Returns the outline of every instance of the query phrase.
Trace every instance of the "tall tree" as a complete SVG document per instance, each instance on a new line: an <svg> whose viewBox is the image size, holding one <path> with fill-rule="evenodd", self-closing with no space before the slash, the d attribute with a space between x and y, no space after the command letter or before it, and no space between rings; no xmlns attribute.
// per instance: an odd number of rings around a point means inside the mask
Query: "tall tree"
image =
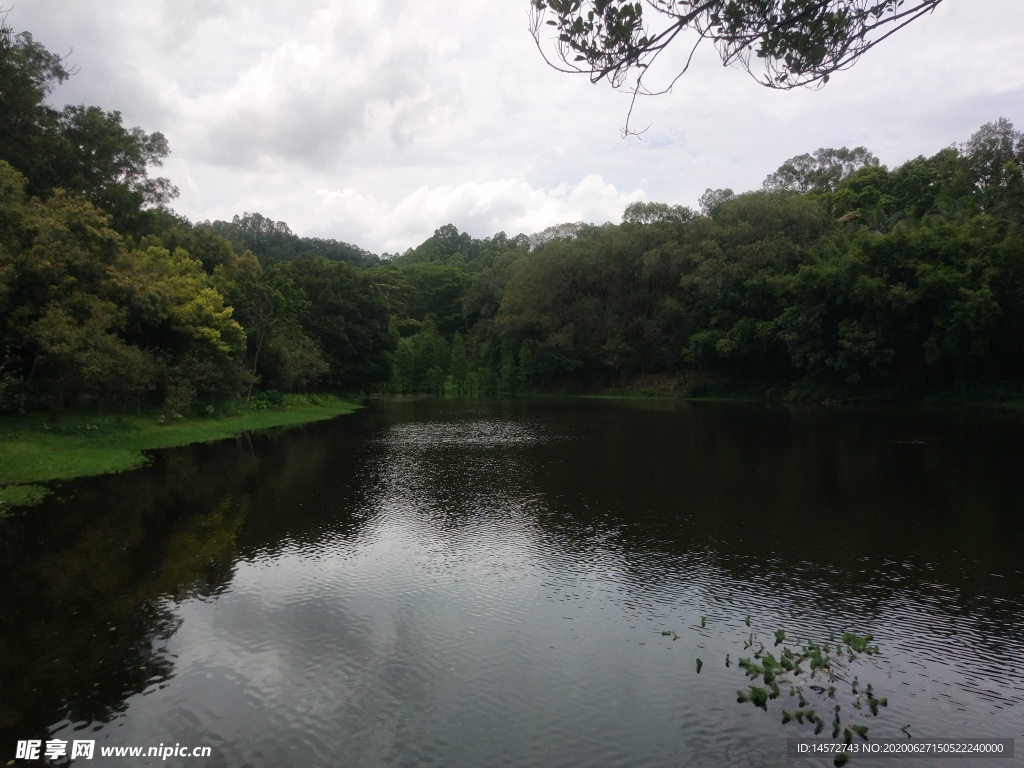
<svg viewBox="0 0 1024 768"><path fill-rule="evenodd" d="M967 177L973 188L979 207L984 211L990 212L1004 199L1024 193L1024 133L1015 129L1011 121L1000 117L997 121L983 125L960 149L966 163Z"/></svg>
<svg viewBox="0 0 1024 768"><path fill-rule="evenodd" d="M689 207L678 205L670 206L664 203L648 202L635 202L628 205L624 211L622 218L624 223L641 224L648 224L661 222L684 223L692 219L696 215Z"/></svg>
<svg viewBox="0 0 1024 768"><path fill-rule="evenodd" d="M0 160L6 160L26 177L30 194L45 198L55 187L83 197L112 215L115 229L143 235L153 230L152 216L144 211L171 201L179 192L165 177L149 178L149 167L159 167L169 151L165 137L158 132L148 134L140 128L124 128L119 112L105 112L97 107L69 106L58 112L44 103L54 87L73 74L58 55L50 53L27 33L16 34L0 20L0 119Z"/></svg>
<svg viewBox="0 0 1024 768"><path fill-rule="evenodd" d="M861 168L879 165L879 160L864 147L858 147L852 150L843 147L838 149L830 148L820 148L812 155L806 153L789 159L763 182L763 187L768 190L823 194L835 191L841 183L853 173Z"/></svg>
<svg viewBox="0 0 1024 768"><path fill-rule="evenodd" d="M451 373L456 389L457 396L461 397L466 393L467 385L467 379L469 372L469 363L463 338L460 333L456 333L453 338L450 351L450 361Z"/></svg>
<svg viewBox="0 0 1024 768"><path fill-rule="evenodd" d="M53 185L82 196L113 215L115 226L121 229L132 229L141 211L148 207L167 204L178 195L178 189L163 177L149 178L149 167L160 167L170 151L165 137L159 132L148 134L139 127L124 128L119 111L107 112L97 107L80 106L66 106L58 120L59 141L54 162Z"/></svg>
<svg viewBox="0 0 1024 768"><path fill-rule="evenodd" d="M50 52L26 32L15 34L4 19L0 19L0 125L0 159L11 164L27 179L29 193L36 196L44 196L52 186L53 171L50 165L54 151L54 142L58 113L46 104L45 100L55 87L74 74L61 57Z"/></svg>
<svg viewBox="0 0 1024 768"><path fill-rule="evenodd" d="M284 269L275 263L261 267L251 253L247 252L234 264L218 270L214 278L234 308L239 322L245 330L251 370L246 396L247 404L251 399L253 389L257 383L268 378L273 379L276 372L267 359L268 349L275 343L286 343L301 311L305 309L306 300ZM276 360L280 362L283 356L278 355Z"/></svg>

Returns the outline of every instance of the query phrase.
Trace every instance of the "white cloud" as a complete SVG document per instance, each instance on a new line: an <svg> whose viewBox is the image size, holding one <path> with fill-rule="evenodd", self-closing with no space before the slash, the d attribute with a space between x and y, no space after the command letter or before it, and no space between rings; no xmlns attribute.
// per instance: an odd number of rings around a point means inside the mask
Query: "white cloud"
<svg viewBox="0 0 1024 768"><path fill-rule="evenodd" d="M1020 0L990 0L983 4L949 2L895 35L819 92L775 92L760 87L741 71L722 68L713 49L707 46L670 95L638 101L632 125L652 127L640 140L618 138L629 107L629 97L545 66L527 31L528 0L457 4L447 0L296 0L286 3L252 0L101 0L90 4L51 0L16 3L7 20L55 52L68 53L81 72L54 93L54 101L93 104L123 112L124 122L166 134L173 154L162 172L183 190L177 208L195 221L256 210L305 234L339 238L378 252L404 251L449 221L476 236L535 231L563 221L618 221L626 204L639 198L694 206L705 187L751 189L789 157L825 146L865 146L891 166L966 138L981 125L1003 115L1024 128L1024 47L1018 43L1024 8Z"/></svg>
<svg viewBox="0 0 1024 768"><path fill-rule="evenodd" d="M573 184L562 184L550 189L535 188L523 180L512 178L480 182L470 181L455 185L420 186L399 200L388 201L348 188L337 190L317 189L318 204L314 214L316 229L325 234L340 222L362 222L364 240L381 243L380 252L400 252L424 240L443 224L452 223L476 237L486 237L503 230L510 236L520 233L534 233L554 224L570 221L618 221L625 206L643 197L643 190L620 191L594 173Z"/></svg>

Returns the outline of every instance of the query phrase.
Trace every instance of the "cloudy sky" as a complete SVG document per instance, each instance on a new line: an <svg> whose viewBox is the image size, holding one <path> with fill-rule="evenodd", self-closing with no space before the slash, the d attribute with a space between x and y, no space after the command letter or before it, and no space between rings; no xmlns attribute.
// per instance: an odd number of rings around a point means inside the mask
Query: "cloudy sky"
<svg viewBox="0 0 1024 768"><path fill-rule="evenodd" d="M836 75L822 91L779 92L760 87L742 70L723 68L713 48L703 49L670 95L641 100L631 125L651 128L640 138L620 138L630 99L588 79L561 74L545 65L528 31L529 0L95 0L12 0L6 23L63 55L80 71L51 94L54 104L81 103L121 111L126 125L164 133L173 152L162 170L182 191L174 207L195 222L254 211L286 223L299 235L337 238L379 253L405 251L448 222L477 237L534 232L564 221L618 222L625 206L636 199L694 206L705 188L754 189L787 158L822 147L865 146L890 167L966 139L980 126L1003 115L1024 129L1024 3L1019 0L949 0L866 55L852 70Z"/></svg>

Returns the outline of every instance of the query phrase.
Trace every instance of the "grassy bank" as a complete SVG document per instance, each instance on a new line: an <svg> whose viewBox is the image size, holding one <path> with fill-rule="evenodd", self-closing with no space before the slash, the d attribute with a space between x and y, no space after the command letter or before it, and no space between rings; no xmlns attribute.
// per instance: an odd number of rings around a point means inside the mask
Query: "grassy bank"
<svg viewBox="0 0 1024 768"><path fill-rule="evenodd" d="M213 441L271 427L290 426L327 419L353 412L359 405L329 396L286 396L282 406L263 410L244 410L232 415L183 418L164 423L159 413L106 418L70 413L55 426L42 414L0 418L0 514L13 507L37 503L50 492L42 483L122 471L143 465L147 460L142 451Z"/></svg>

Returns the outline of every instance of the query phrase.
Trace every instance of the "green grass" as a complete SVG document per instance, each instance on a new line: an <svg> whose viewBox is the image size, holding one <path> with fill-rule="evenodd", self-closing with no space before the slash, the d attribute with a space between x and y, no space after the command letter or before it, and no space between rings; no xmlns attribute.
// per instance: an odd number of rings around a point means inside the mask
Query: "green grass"
<svg viewBox="0 0 1024 768"><path fill-rule="evenodd" d="M261 410L247 410L223 417L203 416L175 419L163 424L159 414L101 418L70 413L55 426L40 415L0 418L0 513L13 507L37 503L49 492L41 483L123 471L143 465L148 460L142 451L214 441L272 427L292 426L330 418L353 412L359 405L329 396L285 396L283 407Z"/></svg>

